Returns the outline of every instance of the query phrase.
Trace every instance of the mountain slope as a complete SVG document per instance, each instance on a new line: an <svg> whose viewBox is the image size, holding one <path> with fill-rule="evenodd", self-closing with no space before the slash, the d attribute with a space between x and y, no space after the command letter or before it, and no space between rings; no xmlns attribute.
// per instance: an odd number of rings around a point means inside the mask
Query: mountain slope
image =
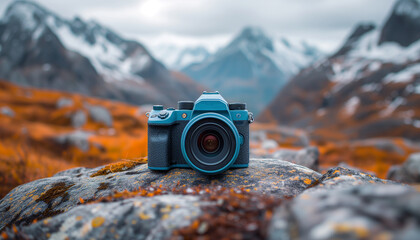
<svg viewBox="0 0 420 240"><path fill-rule="evenodd" d="M258 114L274 96L277 91L288 81L288 79L300 69L318 58L320 54L316 49L305 44L293 44L283 38L279 39L272 39L265 34L262 29L255 27L246 27L227 46L221 49L201 63L193 64L181 70L200 83L214 90L220 91L225 97L231 101L239 101L246 102L249 108L254 114Z"/></svg>
<svg viewBox="0 0 420 240"><path fill-rule="evenodd" d="M144 46L137 42L124 39L111 30L93 21L85 22L77 17L72 20L66 20L34 3L25 1L15 1L8 8L0 23L0 77L23 85L62 90L124 101L132 103L155 103L174 104L181 95L187 99L198 96L197 87L181 83L159 62L154 59Z"/></svg>
<svg viewBox="0 0 420 240"><path fill-rule="evenodd" d="M319 133L330 134L328 136L358 138L398 136L403 136L416 140L420 140L420 34L420 1L402 0L396 2L389 17L380 29L371 24L361 24L357 26L339 51L326 59L303 70L288 83L282 90L260 117L260 121L274 121L278 123L313 129Z"/></svg>
<svg viewBox="0 0 420 240"><path fill-rule="evenodd" d="M209 51L205 47L201 46L185 47L179 47L175 45L160 45L156 46L153 46L150 48L155 57L164 63L169 69L180 70L188 65L206 60L210 55Z"/></svg>

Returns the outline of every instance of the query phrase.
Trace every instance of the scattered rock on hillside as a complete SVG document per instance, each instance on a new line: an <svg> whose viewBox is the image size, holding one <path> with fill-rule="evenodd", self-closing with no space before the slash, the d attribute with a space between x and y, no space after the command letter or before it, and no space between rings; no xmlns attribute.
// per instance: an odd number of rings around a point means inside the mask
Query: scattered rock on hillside
<svg viewBox="0 0 420 240"><path fill-rule="evenodd" d="M409 156L402 166L392 166L388 172L387 177L389 179L400 182L411 183L420 183L420 153L414 153Z"/></svg>
<svg viewBox="0 0 420 240"><path fill-rule="evenodd" d="M9 107L8 106L4 106L0 108L0 114L14 118L13 117L15 116L15 112Z"/></svg>
<svg viewBox="0 0 420 240"><path fill-rule="evenodd" d="M404 149L401 148L395 141L395 139L389 138L372 138L374 139L370 139L354 141L352 145L355 146L371 146L381 150L386 151L392 153L396 153L402 155L406 154L405 153ZM410 144L408 140L407 143L405 141L405 144Z"/></svg>
<svg viewBox="0 0 420 240"><path fill-rule="evenodd" d="M81 110L79 110L77 111L71 115L71 122L73 127L76 128L82 127L85 123L86 125L87 118L85 112Z"/></svg>
<svg viewBox="0 0 420 240"><path fill-rule="evenodd" d="M102 123L108 127L111 127L113 123L113 120L111 115L109 111L105 108L101 106L87 105L87 108L89 112L89 115L94 122Z"/></svg>
<svg viewBox="0 0 420 240"><path fill-rule="evenodd" d="M309 147L304 149L298 150L285 149L277 151L278 152L273 153L273 158L284 160L290 162L307 167L316 171L318 171L319 165L319 152L318 148L314 147Z"/></svg>
<svg viewBox="0 0 420 240"><path fill-rule="evenodd" d="M79 168L62 172L56 176L35 181L19 186L11 191L0 203L0 229L7 225L13 224L30 223L35 219L53 215L67 211L80 203L80 199L89 200L111 195L115 191L121 191L125 190L132 191L136 190L140 187L154 187L161 186L168 189L199 186L219 186L242 189L253 192L270 194L280 197L297 195L316 182L322 175L305 167L279 160L267 159L251 159L249 168L227 170L224 174L216 176L205 176L191 169L173 169L166 172L149 171L146 164L137 165L129 161L125 164L118 164L92 169Z"/></svg>
<svg viewBox="0 0 420 240"><path fill-rule="evenodd" d="M57 108L61 108L74 106L73 105L74 103L72 99L64 97L59 98L56 104Z"/></svg>
<svg viewBox="0 0 420 240"><path fill-rule="evenodd" d="M90 133L83 131L79 130L76 130L76 131L55 137L56 142L63 145L69 145L74 146L78 148L82 151L88 151L90 146L90 145L88 140L91 135Z"/></svg>
<svg viewBox="0 0 420 240"><path fill-rule="evenodd" d="M420 193L407 186L392 184L367 184L361 185L311 191L305 192L297 197L289 204L278 208L274 215L270 229L270 239L382 239L417 239L420 233L420 224L418 220L420 216Z"/></svg>

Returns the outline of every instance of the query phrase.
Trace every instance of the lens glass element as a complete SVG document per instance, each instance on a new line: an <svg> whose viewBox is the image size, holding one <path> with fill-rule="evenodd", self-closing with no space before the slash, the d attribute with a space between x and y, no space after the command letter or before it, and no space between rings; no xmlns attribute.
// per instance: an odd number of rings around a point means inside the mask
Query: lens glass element
<svg viewBox="0 0 420 240"><path fill-rule="evenodd" d="M202 133L199 138L199 143L204 151L208 153L213 153L217 151L219 147L219 141L218 137L214 134L210 133Z"/></svg>

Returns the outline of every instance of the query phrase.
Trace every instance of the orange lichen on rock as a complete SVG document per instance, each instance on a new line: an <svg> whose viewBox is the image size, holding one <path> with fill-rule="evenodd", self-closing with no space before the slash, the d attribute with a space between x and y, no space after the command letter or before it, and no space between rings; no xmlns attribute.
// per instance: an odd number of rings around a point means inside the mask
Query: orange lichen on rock
<svg viewBox="0 0 420 240"><path fill-rule="evenodd" d="M144 164L147 163L147 158L139 158L135 159L128 159L124 161L119 162L106 165L106 166L90 176L90 177L94 177L104 175L110 174L111 173L125 171L130 169L140 164Z"/></svg>
<svg viewBox="0 0 420 240"><path fill-rule="evenodd" d="M101 216L99 216L94 218L93 217L91 224L93 228L99 227L102 226L105 221L105 218Z"/></svg>

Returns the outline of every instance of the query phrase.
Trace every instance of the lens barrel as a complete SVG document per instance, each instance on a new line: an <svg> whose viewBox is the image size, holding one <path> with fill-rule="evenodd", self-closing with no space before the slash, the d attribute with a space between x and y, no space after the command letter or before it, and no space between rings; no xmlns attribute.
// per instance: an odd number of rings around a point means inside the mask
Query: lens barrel
<svg viewBox="0 0 420 240"><path fill-rule="evenodd" d="M184 158L191 167L205 174L215 174L220 173L228 169L235 161L238 155L240 146L239 135L235 126L228 118L216 113L205 113L207 114L202 114L190 121L184 129L181 140L181 148Z"/></svg>

